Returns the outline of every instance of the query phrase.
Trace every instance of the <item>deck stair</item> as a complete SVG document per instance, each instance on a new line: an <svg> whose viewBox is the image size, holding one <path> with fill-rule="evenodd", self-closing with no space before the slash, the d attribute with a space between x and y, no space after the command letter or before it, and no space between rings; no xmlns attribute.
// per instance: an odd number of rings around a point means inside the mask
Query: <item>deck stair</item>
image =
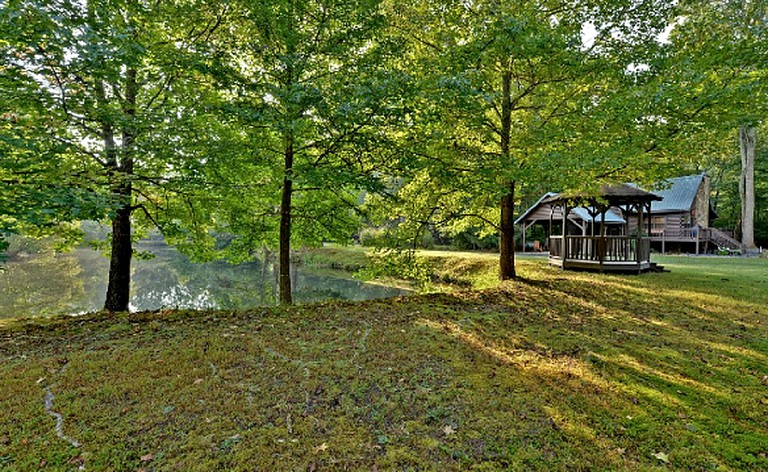
<svg viewBox="0 0 768 472"><path fill-rule="evenodd" d="M665 267L654 262L651 262L649 267L648 272L670 272L670 270L663 268Z"/></svg>
<svg viewBox="0 0 768 472"><path fill-rule="evenodd" d="M739 249L743 249L743 245L738 241L729 235L725 232L716 228L708 228L710 241L714 242L717 246L721 247L725 247L734 250Z"/></svg>

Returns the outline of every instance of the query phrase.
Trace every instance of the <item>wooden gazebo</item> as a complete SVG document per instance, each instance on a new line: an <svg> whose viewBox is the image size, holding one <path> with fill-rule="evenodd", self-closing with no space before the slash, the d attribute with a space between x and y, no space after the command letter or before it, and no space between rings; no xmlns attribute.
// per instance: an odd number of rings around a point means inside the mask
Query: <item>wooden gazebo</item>
<svg viewBox="0 0 768 472"><path fill-rule="evenodd" d="M561 194L552 196L543 201L551 205L550 229L556 222L561 226L561 234L557 235L550 231L549 244L549 263L564 269L579 269L620 272L634 272L639 273L653 268L650 258L650 217L651 201L661 201L661 197L630 185L624 184L615 186L603 186L599 196L595 197ZM620 209L627 223L622 235L605 235L605 225L599 225L600 234L582 235L568 235L566 217L572 209L577 207L586 208L593 221L592 228L595 228L594 221L598 219L605 222L605 214L612 208ZM636 217L637 224L631 233L629 221ZM555 213L563 216L561 222L553 221Z"/></svg>

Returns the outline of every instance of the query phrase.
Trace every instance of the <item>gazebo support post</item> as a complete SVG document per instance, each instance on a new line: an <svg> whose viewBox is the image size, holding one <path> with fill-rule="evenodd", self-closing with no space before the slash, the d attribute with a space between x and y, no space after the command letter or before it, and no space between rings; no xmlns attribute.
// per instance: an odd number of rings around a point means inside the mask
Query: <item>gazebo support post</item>
<svg viewBox="0 0 768 472"><path fill-rule="evenodd" d="M652 226L651 203L649 201L646 206L647 214L648 215L647 220L647 237L651 238Z"/></svg>
<svg viewBox="0 0 768 472"><path fill-rule="evenodd" d="M569 209L568 205L565 201L561 207L562 211L562 250L563 268L565 268L565 263L567 259L568 255L567 238L566 240L567 230L567 218Z"/></svg>
<svg viewBox="0 0 768 472"><path fill-rule="evenodd" d="M597 249L598 251L600 273L604 273L604 262L606 250L606 241L605 237L606 229L605 221L607 209L607 207L601 206L600 209L601 221L602 221L600 229L600 241Z"/></svg>
<svg viewBox="0 0 768 472"><path fill-rule="evenodd" d="M551 257L552 246L552 242L551 239L552 235L552 231L554 214L554 205L550 205L549 223L547 231L547 241L548 247L547 249Z"/></svg>
<svg viewBox="0 0 768 472"><path fill-rule="evenodd" d="M638 270L640 269L641 265L640 257L642 241L643 221L645 205L639 202L638 207L638 227L636 244L635 253L635 258L638 266Z"/></svg>

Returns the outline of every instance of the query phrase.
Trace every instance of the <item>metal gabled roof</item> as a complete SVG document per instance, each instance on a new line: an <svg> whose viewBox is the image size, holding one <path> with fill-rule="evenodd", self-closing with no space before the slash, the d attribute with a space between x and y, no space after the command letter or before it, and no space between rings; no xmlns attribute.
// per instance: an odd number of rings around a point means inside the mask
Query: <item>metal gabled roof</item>
<svg viewBox="0 0 768 472"><path fill-rule="evenodd" d="M648 192L634 184L625 184L607 185L601 185L601 195L593 197L576 193L564 194L557 194L544 200L544 203L554 203L568 200L586 202L594 202L599 199L605 200L609 205L616 206L624 204L644 202L661 200L661 197L654 193Z"/></svg>
<svg viewBox="0 0 768 472"><path fill-rule="evenodd" d="M652 201L651 212L654 213L686 212L691 210L696 196L705 176L704 174L699 174L695 175L667 179L658 186L658 190L654 190L654 193L663 198L661 201Z"/></svg>
<svg viewBox="0 0 768 472"><path fill-rule="evenodd" d="M594 210L591 206L589 209L582 207L575 207L569 212L569 216L574 215L584 221L591 221L592 219L589 210ZM618 213L612 209L608 209L605 215L605 220L606 224L621 224L626 223L625 219ZM602 223L602 216L598 213L595 218L595 222Z"/></svg>
<svg viewBox="0 0 768 472"><path fill-rule="evenodd" d="M548 192L540 198L519 217L515 220L514 224L519 224L527 218L530 213L534 212L541 203L546 199L554 196L559 194L552 192Z"/></svg>

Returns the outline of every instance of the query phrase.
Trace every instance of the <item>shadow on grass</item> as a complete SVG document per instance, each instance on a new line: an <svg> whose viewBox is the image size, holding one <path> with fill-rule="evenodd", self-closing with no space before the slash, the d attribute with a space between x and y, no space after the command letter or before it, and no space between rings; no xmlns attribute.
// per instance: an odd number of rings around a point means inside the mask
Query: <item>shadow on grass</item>
<svg viewBox="0 0 768 472"><path fill-rule="evenodd" d="M746 304L725 296L715 304L706 298L714 295L698 289L665 291L655 287L639 287L648 281L633 277L629 282L614 276L583 275L519 281L505 286L501 292L509 299L495 303L498 313L463 325L444 321L443 330L463 343L520 370L514 377L523 380L535 373L527 384L553 412L571 422L576 431L589 431L596 439L592 446L607 453L604 441L622 444L616 450L638 449L634 459L643 462L661 450L680 468L707 469L720 466L737 469L766 467L767 442L766 421L756 412L767 399L761 379L766 375L765 322L758 310L743 310ZM520 304L517 293L524 293L527 300Z"/></svg>

